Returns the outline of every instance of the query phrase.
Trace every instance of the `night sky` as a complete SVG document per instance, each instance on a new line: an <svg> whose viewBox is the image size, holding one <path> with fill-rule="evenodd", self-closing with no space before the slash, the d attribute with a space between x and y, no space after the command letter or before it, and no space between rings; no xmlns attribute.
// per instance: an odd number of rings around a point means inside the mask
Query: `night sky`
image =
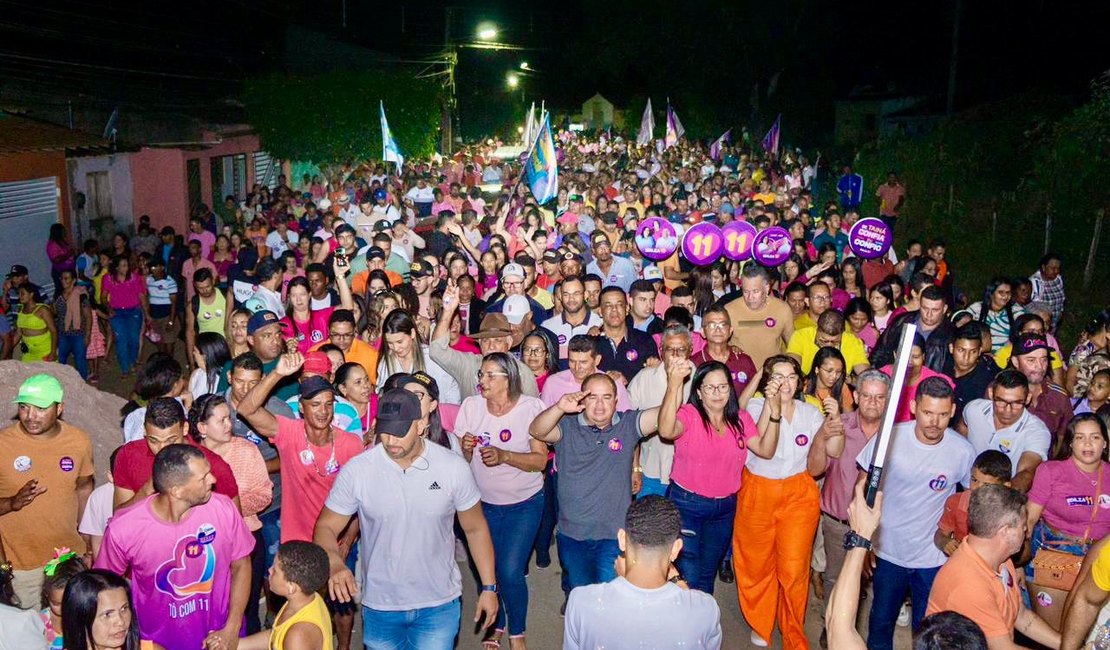
<svg viewBox="0 0 1110 650"><path fill-rule="evenodd" d="M469 42L484 20L498 25L501 41L527 48L520 52L462 51L458 70L460 111L465 136L474 137L504 126L523 103L543 99L556 109L572 109L597 91L637 113L649 94L658 108L669 95L692 132L744 125L760 128L781 112L798 140L820 143L831 139L833 102L860 86L928 96L944 107L956 0L889 1L878 11L869 4L812 0L746 1L577 0L548 4L451 2L451 37ZM446 4L432 1L393 3L347 0L345 29L342 0L231 0L169 3L90 1L0 2L0 86L8 103L15 85L26 102L46 104L67 96L92 104L144 107L221 117L232 115L239 80L281 68L284 26L295 23L413 61L437 55L444 43ZM1110 67L1110 53L1103 31L1110 18L1110 2L1033 1L1004 3L963 0L960 27L957 109L1035 89L1082 99L1089 81ZM525 59L535 71L515 93L506 88L505 75Z"/></svg>

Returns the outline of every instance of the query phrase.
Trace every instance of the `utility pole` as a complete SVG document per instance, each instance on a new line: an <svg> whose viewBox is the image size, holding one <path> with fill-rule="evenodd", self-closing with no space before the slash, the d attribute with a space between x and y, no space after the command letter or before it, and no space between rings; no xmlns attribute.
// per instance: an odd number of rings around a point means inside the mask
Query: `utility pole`
<svg viewBox="0 0 1110 650"><path fill-rule="evenodd" d="M950 118L954 113L955 95L956 91L959 32L962 9L962 0L955 0L955 12L953 20L953 24L948 82L946 113Z"/></svg>
<svg viewBox="0 0 1110 650"><path fill-rule="evenodd" d="M444 7L444 43L446 62L446 70L444 94L441 103L441 151L443 155L450 156L453 148L453 116L456 102L455 71L458 59L457 50L451 43L451 7Z"/></svg>

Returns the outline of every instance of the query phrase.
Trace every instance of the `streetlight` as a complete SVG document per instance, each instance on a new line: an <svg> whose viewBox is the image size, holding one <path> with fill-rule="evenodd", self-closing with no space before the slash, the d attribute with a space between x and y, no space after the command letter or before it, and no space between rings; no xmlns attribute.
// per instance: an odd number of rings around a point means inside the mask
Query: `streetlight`
<svg viewBox="0 0 1110 650"><path fill-rule="evenodd" d="M488 23L484 23L478 27L477 38L482 41L494 41L497 37L498 31L494 25Z"/></svg>
<svg viewBox="0 0 1110 650"><path fill-rule="evenodd" d="M524 71L528 71L531 70L527 61L526 61L519 63L519 69Z"/></svg>
<svg viewBox="0 0 1110 650"><path fill-rule="evenodd" d="M513 89L518 88L520 81L520 79L518 75L514 73L510 73L507 77L507 82L509 87Z"/></svg>

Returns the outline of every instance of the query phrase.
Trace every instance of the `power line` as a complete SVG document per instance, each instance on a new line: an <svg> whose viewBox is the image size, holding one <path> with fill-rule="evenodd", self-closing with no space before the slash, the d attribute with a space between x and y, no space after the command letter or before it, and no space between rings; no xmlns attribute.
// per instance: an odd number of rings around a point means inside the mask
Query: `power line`
<svg viewBox="0 0 1110 650"><path fill-rule="evenodd" d="M93 69L157 76L171 78L200 80L227 81L227 77L218 77L203 75L192 75L180 73L163 72L94 64L82 63L24 55L8 52L0 52L0 58L7 58L16 60L31 61Z"/></svg>

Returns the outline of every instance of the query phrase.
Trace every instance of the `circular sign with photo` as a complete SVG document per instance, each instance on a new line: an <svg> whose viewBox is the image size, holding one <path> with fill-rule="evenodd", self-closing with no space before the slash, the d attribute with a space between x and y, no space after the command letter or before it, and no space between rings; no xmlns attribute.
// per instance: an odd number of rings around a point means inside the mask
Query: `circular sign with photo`
<svg viewBox="0 0 1110 650"><path fill-rule="evenodd" d="M637 246L645 258L655 261L661 261L670 258L678 248L679 240L673 225L661 217L652 217L641 222L636 231L635 240Z"/></svg>
<svg viewBox="0 0 1110 650"><path fill-rule="evenodd" d="M893 235L889 226L878 218L871 217L860 220L853 225L848 234L850 250L858 257L864 259L875 259L886 255L893 243Z"/></svg>
<svg viewBox="0 0 1110 650"><path fill-rule="evenodd" d="M724 255L729 259L735 261L743 261L749 259L752 254L752 244L757 233L756 228L749 222L741 220L734 220L725 224L721 229L724 242Z"/></svg>
<svg viewBox="0 0 1110 650"><path fill-rule="evenodd" d="M724 249L724 239L720 228L715 224L703 221L689 227L682 238L682 250L684 257L692 264L696 266L704 266L712 264L720 258Z"/></svg>
<svg viewBox="0 0 1110 650"><path fill-rule="evenodd" d="M792 237L786 229L779 226L773 226L758 233L753 240L751 248L752 255L757 262L767 267L774 267L786 261L792 252Z"/></svg>

